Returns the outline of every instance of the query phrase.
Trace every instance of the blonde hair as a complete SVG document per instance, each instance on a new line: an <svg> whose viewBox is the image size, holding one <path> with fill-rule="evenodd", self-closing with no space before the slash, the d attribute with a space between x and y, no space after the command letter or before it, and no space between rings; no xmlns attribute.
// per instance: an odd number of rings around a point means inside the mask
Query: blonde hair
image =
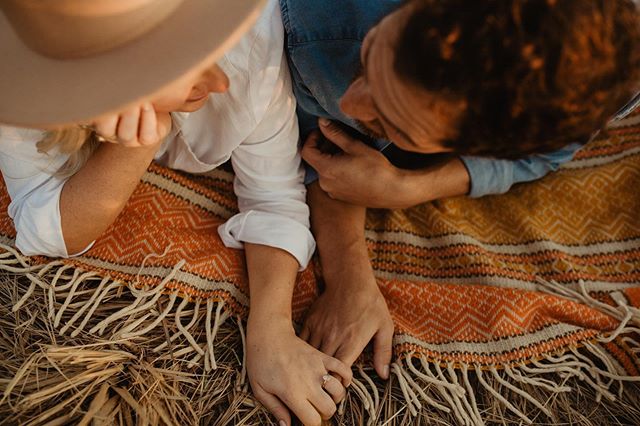
<svg viewBox="0 0 640 426"><path fill-rule="evenodd" d="M98 141L95 134L92 130L79 127L70 127L46 132L45 136L36 144L39 153L48 153L54 149L57 149L58 153L70 155L68 159L55 173L55 176L65 178L72 176L80 170L99 145Z"/></svg>

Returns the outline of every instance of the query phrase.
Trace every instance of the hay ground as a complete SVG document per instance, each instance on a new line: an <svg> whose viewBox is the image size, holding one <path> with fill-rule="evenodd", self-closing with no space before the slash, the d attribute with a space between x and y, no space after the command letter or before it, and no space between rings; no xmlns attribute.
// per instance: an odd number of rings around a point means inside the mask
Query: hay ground
<svg viewBox="0 0 640 426"><path fill-rule="evenodd" d="M176 332L174 321L163 321L163 326L143 337L110 341L111 329L103 337L84 331L73 337L68 332L63 335L53 325L51 305L57 313L64 299L48 300L47 292L39 287L16 313L11 310L28 290L31 282L22 275L1 272L0 280L0 425L157 425L276 425L275 421L253 399L242 367L242 338L237 319L229 318L219 330L215 341L216 371L205 372L200 362L190 363L193 358L186 342L177 339L160 351L154 350ZM548 419L525 401L517 402L518 408L532 417L536 424L579 425L640 425L640 388L636 385L625 384L623 398L614 402L606 400L597 405L593 389L575 380L567 382L575 391L554 396L541 394L538 388L524 389L551 406L556 419ZM365 368L375 384L381 400L374 425L456 425L453 417L425 405L416 418L410 416L398 385L393 379L388 384L377 378L369 368ZM522 422L475 383L477 397L487 424L512 425ZM357 392L351 389L340 413L330 423L341 425L361 425L371 421ZM123 286L118 296L105 301L85 329L135 300L130 291ZM199 343L205 340L204 328L195 326L190 332ZM496 388L509 400L515 403L519 398L497 384ZM167 302L163 295L157 308L150 310L150 318L157 316ZM74 311L72 304L61 317L61 325L70 319ZM85 283L87 294L96 281Z"/></svg>

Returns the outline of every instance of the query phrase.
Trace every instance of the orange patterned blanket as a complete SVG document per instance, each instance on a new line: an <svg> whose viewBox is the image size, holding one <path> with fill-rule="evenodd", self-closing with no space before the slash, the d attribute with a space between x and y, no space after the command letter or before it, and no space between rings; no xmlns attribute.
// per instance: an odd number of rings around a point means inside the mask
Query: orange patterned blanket
<svg viewBox="0 0 640 426"><path fill-rule="evenodd" d="M366 363L361 365L342 416L360 410L359 422L416 424L435 419L456 424L480 424L497 420L531 423L553 423L563 416L557 407L558 395L575 391L577 385L593 404L623 398L623 383L638 381L640 366L640 225L640 113L612 125L609 134L587 145L571 163L539 182L517 186L509 194L476 199L459 198L431 203L404 211L371 211L368 216L367 238L374 269L396 323L394 376L387 386L374 379ZM51 341L41 347L40 363L61 347L75 347L80 337L99 346L111 342L110 351L130 351L130 341L143 347L153 335L154 350L136 355L137 361L153 364L170 356L176 369L214 376L222 369L237 375L235 393L247 390L241 347L233 349L237 359L230 360L221 355L234 335L242 342L242 322L230 333L220 333L227 323L246 316L249 296L242 252L223 247L215 228L236 211L231 172L219 170L208 176L191 176L152 165L117 221L84 257L61 261L42 258L24 259L12 249L13 225L4 212L0 218L0 269L19 275L23 283L11 306L17 317L41 298L43 314L49 320ZM52 368L19 363L2 367L0 412L16 421L42 422L63 417L70 422L112 415L113 421L123 422L124 405L139 417L147 394L136 394L134 385L122 393L118 376L130 374L121 369L99 381L94 377L87 393L76 387L42 396L47 387L28 384L39 374L48 377ZM293 303L296 321L300 321L315 296L319 270L311 266L299 276ZM226 407L219 411L213 403L206 409L216 413L218 424L256 423L271 421L254 409L242 421L233 413L242 403L252 407L250 398L237 403L223 397L215 403ZM196 409L181 414L147 407L144 416L164 422L207 417ZM63 394L80 407L72 413L54 410ZM5 212L9 201L6 191L0 198L0 211ZM24 405L36 393L40 405ZM58 369L67 365L58 358Z"/></svg>

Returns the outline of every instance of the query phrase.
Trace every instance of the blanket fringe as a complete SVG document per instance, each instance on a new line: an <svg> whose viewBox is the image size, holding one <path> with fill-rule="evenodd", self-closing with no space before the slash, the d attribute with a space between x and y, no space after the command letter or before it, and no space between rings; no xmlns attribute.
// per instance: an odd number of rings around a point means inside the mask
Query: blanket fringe
<svg viewBox="0 0 640 426"><path fill-rule="evenodd" d="M640 310L627 305L624 295L613 293L612 297L618 306L604 304L589 295L582 281L575 290L541 280L542 290L591 306L621 322L617 328L565 352L514 364L481 365L474 363L438 363L417 352L410 352L398 358L391 368L401 398L410 417L416 418L433 408L450 421L462 425L483 425L489 421L486 415L487 396L526 424L556 423L555 412L549 408L549 402L558 395L570 392L576 388L567 384L576 382L593 390L597 402L617 400L623 396L625 383L640 382L640 377L630 377L615 358L606 351L605 345L619 338L636 353L640 353L640 340L637 333L640 322ZM28 279L28 287L15 303L12 310L16 314L27 308L40 291L44 293L47 318L61 336L100 336L106 344L120 344L128 348L150 334L156 337L151 350L159 361L178 361L190 368L202 367L207 372L218 370L218 362L214 353L216 338L222 326L227 323L231 315L223 300L191 300L179 291L168 289L169 284L186 262L181 259L157 286L127 286L109 277L102 277L94 272L86 272L58 261L42 265L31 265L11 247L0 245L5 252L0 255L0 270L23 275ZM376 381L369 375L370 370L358 365L349 394L360 402L368 426L378 424L385 414L383 408L388 396L381 397ZM88 413L99 413L112 409L109 402L114 398L122 402L128 398L121 391L109 399L103 389L109 376L122 370L114 367L106 372L96 369L82 379L90 380L98 393L83 420L87 425ZM244 357L238 360L242 370L236 375L234 391L245 408L253 405L245 398L249 388ZM11 383L5 386L0 405L12 395L21 376L40 358L27 361ZM31 408L32 401L42 401L48 394L36 393L30 398L23 398L19 403ZM235 317L243 349L247 346L242 320ZM125 304L119 300L126 286L132 296ZM46 353L47 360L56 360L56 348L49 348ZM108 352L112 358L132 356L126 352ZM38 418L43 421L56 413L44 412ZM82 353L83 359L92 356L89 350ZM165 339L158 338L160 328L164 331ZM344 414L345 407L342 403L339 413ZM75 399L89 397L79 393Z"/></svg>
<svg viewBox="0 0 640 426"><path fill-rule="evenodd" d="M470 372L474 373L471 377L497 401L528 425L538 422L537 416L544 415L551 424L556 421L554 414L545 404L556 395L573 391L566 383L574 379L593 390L598 404L604 399L613 402L623 397L625 383L640 382L640 377L628 375L615 358L606 351L603 346L619 338L635 353L640 353L640 343L638 339L640 331L640 309L628 305L622 292L612 292L611 296L618 306L608 305L590 296L583 281L579 281L577 290L539 279L542 291L589 306L619 321L619 325L614 330L602 333L591 341L584 342L580 347L570 347L567 353L558 356L550 355L540 359L535 359L515 365L445 364L434 363L423 355L410 352L392 365L392 371L396 376L408 410L414 418L425 404L453 416L457 425L481 425L485 424L470 378ZM538 399L532 394L541 392L547 400ZM522 406L530 406L530 413L523 411Z"/></svg>
<svg viewBox="0 0 640 426"><path fill-rule="evenodd" d="M610 292L609 295L618 306L612 306L602 302L591 296L587 290L586 284L583 280L579 280L577 286L577 290L553 281L547 281L539 277L537 281L542 292L567 299L590 307L621 322L616 329L599 337L598 340L603 343L610 343L622 334L627 334L633 332L640 332L640 309L629 305L623 293L619 291Z"/></svg>
<svg viewBox="0 0 640 426"><path fill-rule="evenodd" d="M623 397L624 383L639 382L640 377L626 375L616 361L603 348L601 342L595 340L580 347L572 347L569 354L558 357L552 355L539 359L513 365L503 364L486 366L478 364L451 364L441 365L430 361L424 355L413 352L409 353L392 365L392 371L397 378L407 408L413 417L417 416L425 404L452 416L457 425L484 425L486 421L472 385L472 380L477 383L476 389L481 388L526 424L551 423L557 422L555 414L547 405L548 400L559 394L573 392L575 388L565 384L574 379L593 389L599 403L604 397L611 402ZM368 424L375 424L378 418L369 418ZM543 415L547 420L538 419ZM536 397L543 394L544 398ZM617 392L612 391L617 386Z"/></svg>
<svg viewBox="0 0 640 426"><path fill-rule="evenodd" d="M202 347L190 331L201 325L201 299L196 299L192 302L188 297L175 290L169 290L167 286L185 264L186 260L180 260L158 285L150 288L146 286L126 285L108 276L102 278L97 272L87 272L57 260L43 265L30 265L27 259L10 246L0 244L0 249L5 251L0 255L0 270L17 274L23 274L31 281L27 291L13 306L12 312L16 313L24 307L39 288L44 291L48 302L48 317L61 336L71 332L69 337L76 337L85 331L87 325L97 318L102 318L87 331L113 342L136 341L162 326L166 327L168 318L173 318L173 329L177 330L152 350L160 355L158 359L176 358L195 353L188 363L189 367L203 366L207 372L217 369L214 344L218 331L230 316L229 312L224 310L224 300L207 300L204 327L206 334L206 344ZM127 288L135 298L107 316L102 315L104 305L121 297L123 288ZM161 254L151 254L145 259L136 279L138 284L145 263L151 258L161 258L167 254L168 248ZM165 353L166 349L182 337L187 346ZM162 295L168 295L168 304L163 308L159 307ZM64 322L65 314L71 306L75 309L72 317ZM192 317L185 326L182 318L188 314Z"/></svg>

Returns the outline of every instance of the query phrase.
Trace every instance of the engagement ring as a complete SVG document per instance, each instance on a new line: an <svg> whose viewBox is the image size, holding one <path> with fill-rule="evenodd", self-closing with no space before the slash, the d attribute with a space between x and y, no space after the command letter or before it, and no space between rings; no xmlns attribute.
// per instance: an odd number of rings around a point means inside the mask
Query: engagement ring
<svg viewBox="0 0 640 426"><path fill-rule="evenodd" d="M95 135L96 139L100 142L104 142L115 143L117 142L117 136L114 135L114 136L108 138L104 137L103 136L96 133Z"/></svg>
<svg viewBox="0 0 640 426"><path fill-rule="evenodd" d="M325 388L326 384L332 379L332 376L328 374L322 377L323 381L322 384L322 388Z"/></svg>

